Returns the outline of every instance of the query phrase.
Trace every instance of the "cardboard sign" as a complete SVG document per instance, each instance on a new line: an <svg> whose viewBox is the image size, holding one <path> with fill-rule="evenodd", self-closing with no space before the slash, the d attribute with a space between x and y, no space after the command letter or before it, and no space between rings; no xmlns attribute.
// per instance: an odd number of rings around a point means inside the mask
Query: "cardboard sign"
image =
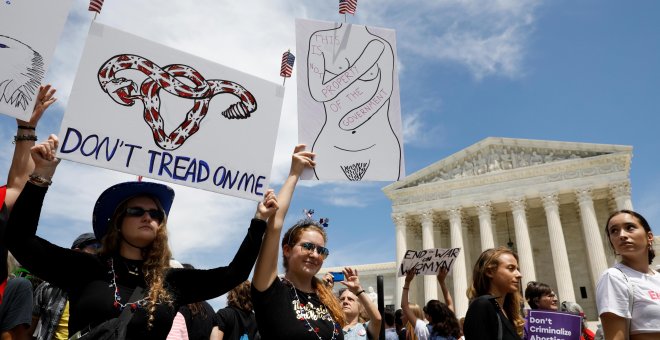
<svg viewBox="0 0 660 340"><path fill-rule="evenodd" d="M83 163L253 200L260 200L269 184L284 91L281 86L100 24L93 22L86 44L59 135L60 141L59 157Z"/></svg>
<svg viewBox="0 0 660 340"><path fill-rule="evenodd" d="M405 276L410 269L414 269L416 271L416 275L437 275L442 267L450 271L454 262L460 253L461 248L452 248L448 249L436 248L421 250L407 250L401 263L401 265L398 271L398 277Z"/></svg>
<svg viewBox="0 0 660 340"><path fill-rule="evenodd" d="M303 173L303 179L357 181L367 180L384 181L399 180L405 176L395 34L394 30L341 23L337 23L296 19L297 59L299 142L309 145L316 154L316 167Z"/></svg>
<svg viewBox="0 0 660 340"><path fill-rule="evenodd" d="M525 327L525 340L579 340L581 335L582 316L568 313L549 311L533 310L529 310L526 320Z"/></svg>
<svg viewBox="0 0 660 340"><path fill-rule="evenodd" d="M29 120L36 102L39 87L42 83L66 20L72 0L2 0L0 4L0 113L24 120Z"/></svg>

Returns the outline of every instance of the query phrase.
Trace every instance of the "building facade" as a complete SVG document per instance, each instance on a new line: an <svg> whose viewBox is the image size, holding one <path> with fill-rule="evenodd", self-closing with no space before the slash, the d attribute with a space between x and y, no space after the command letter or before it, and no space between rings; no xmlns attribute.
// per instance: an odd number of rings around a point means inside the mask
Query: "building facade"
<svg viewBox="0 0 660 340"><path fill-rule="evenodd" d="M583 307L589 320L596 320L595 286L601 273L613 263L614 257L601 229L611 212L618 209L632 209L631 191L629 178L632 150L630 146L499 138L487 138L384 188L384 192L392 202L392 217L395 227L397 269L406 249L451 248L458 247L462 250L448 279L458 317L464 316L468 306L467 289L471 280L473 264L484 249L507 245L519 254L524 289L528 281L541 281L554 287L560 301L575 301ZM422 304L430 299L442 299L435 277L425 276L414 281L410 291L410 300ZM392 303L398 307L404 278L397 278Z"/></svg>

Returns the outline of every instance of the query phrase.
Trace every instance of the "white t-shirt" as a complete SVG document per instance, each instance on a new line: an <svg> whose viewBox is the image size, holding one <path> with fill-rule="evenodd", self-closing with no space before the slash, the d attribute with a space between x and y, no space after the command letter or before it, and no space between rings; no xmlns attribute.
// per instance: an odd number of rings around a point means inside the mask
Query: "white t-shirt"
<svg viewBox="0 0 660 340"><path fill-rule="evenodd" d="M417 319L414 330L416 336L417 336L418 340L428 340L430 336L428 329L425 322L420 319Z"/></svg>
<svg viewBox="0 0 660 340"><path fill-rule="evenodd" d="M660 332L660 273L654 271L653 274L647 274L636 271L618 262L603 273L597 285L597 303L599 315L608 312L624 318L631 319L631 334ZM623 274L624 272L633 287L634 298L632 316L629 309L629 291L626 279Z"/></svg>

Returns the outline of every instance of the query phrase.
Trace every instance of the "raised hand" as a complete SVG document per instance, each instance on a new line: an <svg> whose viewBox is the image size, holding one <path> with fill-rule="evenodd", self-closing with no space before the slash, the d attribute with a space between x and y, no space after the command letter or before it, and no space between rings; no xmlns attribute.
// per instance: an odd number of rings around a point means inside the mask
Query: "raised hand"
<svg viewBox="0 0 660 340"><path fill-rule="evenodd" d="M17 119L18 125L35 127L43 114L47 108L57 100L54 96L56 89L52 88L50 84L46 85L41 85L37 96L37 100L35 104L31 118L28 122L21 120Z"/></svg>
<svg viewBox="0 0 660 340"><path fill-rule="evenodd" d="M346 266L343 271L345 279L341 283L349 289L352 293L357 294L362 288L360 284L358 273L357 269L350 268Z"/></svg>
<svg viewBox="0 0 660 340"><path fill-rule="evenodd" d="M263 201L259 202L257 207L257 211L255 214L255 218L260 219L265 221L275 214L279 207L276 196L273 189L268 189L264 195Z"/></svg>
<svg viewBox="0 0 660 340"><path fill-rule="evenodd" d="M36 145L31 148L31 155L35 165L35 168L33 174L49 179L53 174L60 160L56 157L56 153L59 143L58 137L52 133L47 140L41 143Z"/></svg>
<svg viewBox="0 0 660 340"><path fill-rule="evenodd" d="M291 168L290 173L293 174L300 175L306 166L312 168L316 165L314 160L315 154L311 152L304 151L307 146L303 144L298 144L294 149L294 153L292 156Z"/></svg>

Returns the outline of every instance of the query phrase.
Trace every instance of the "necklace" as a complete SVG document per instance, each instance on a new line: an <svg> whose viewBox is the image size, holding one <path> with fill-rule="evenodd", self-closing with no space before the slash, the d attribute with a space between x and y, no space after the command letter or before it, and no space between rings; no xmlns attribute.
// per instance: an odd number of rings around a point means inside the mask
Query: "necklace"
<svg viewBox="0 0 660 340"><path fill-rule="evenodd" d="M121 303L121 298L116 281L117 276L115 272L113 258L108 259L108 263L111 269L111 282L110 287L114 287L114 301L113 306L121 311L128 305L133 313L138 309L142 309L145 304L147 299L143 298L137 301L133 302Z"/></svg>
<svg viewBox="0 0 660 340"><path fill-rule="evenodd" d="M305 323L309 332L313 332L319 340L323 340L319 334L318 335L319 329L318 327L312 327L308 320L304 317L304 313L299 319ZM330 320L333 325L333 334L331 340L335 339L339 331L338 330L340 326L336 323L332 317L332 315L328 312L326 307L326 316L328 316ZM300 300L295 287L290 281L284 279L291 287L294 293L295 297L295 303L299 309L303 310L303 305ZM308 298L310 297L308 294Z"/></svg>
<svg viewBox="0 0 660 340"><path fill-rule="evenodd" d="M132 275L138 276L140 273L140 268L136 265L127 263L126 261L123 261L125 267L128 273Z"/></svg>

